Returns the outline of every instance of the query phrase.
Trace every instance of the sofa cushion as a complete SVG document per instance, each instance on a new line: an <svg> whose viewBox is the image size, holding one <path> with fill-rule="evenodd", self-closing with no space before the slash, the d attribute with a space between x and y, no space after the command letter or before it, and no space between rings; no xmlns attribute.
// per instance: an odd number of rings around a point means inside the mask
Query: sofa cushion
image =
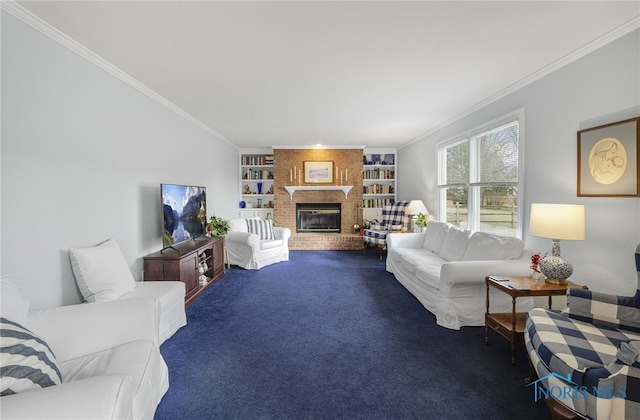
<svg viewBox="0 0 640 420"><path fill-rule="evenodd" d="M0 395L2 396L15 394L33 389L37 389L62 384L62 378L55 355L45 341L17 323L5 318L0 318L1 376L0 380L1 384Z"/></svg>
<svg viewBox="0 0 640 420"><path fill-rule="evenodd" d="M1 300L0 307L0 316L9 319L22 325L27 325L27 316L29 309L30 303L19 287L17 281L11 277L5 276L0 277L0 296Z"/></svg>
<svg viewBox="0 0 640 420"><path fill-rule="evenodd" d="M448 230L444 242L438 255L448 261L457 261L462 260L469 240L470 230L461 228L452 225Z"/></svg>
<svg viewBox="0 0 640 420"><path fill-rule="evenodd" d="M273 220L253 219L246 219L247 229L248 227L248 232L255 234L262 240L274 240L275 236L273 230Z"/></svg>
<svg viewBox="0 0 640 420"><path fill-rule="evenodd" d="M87 302L93 302L114 300L135 288L135 281L128 265L117 243L112 238L96 246L85 248L73 248L69 250L72 270L80 291Z"/></svg>
<svg viewBox="0 0 640 420"><path fill-rule="evenodd" d="M423 247L424 248L437 254L439 254L445 239L450 226L448 223L435 221L432 221L427 224L425 231L425 237Z"/></svg>
<svg viewBox="0 0 640 420"><path fill-rule="evenodd" d="M473 233L470 237L464 255L462 259L470 261L481 260L493 260L516 259L521 255L524 245L523 241L515 237L499 235L479 231Z"/></svg>

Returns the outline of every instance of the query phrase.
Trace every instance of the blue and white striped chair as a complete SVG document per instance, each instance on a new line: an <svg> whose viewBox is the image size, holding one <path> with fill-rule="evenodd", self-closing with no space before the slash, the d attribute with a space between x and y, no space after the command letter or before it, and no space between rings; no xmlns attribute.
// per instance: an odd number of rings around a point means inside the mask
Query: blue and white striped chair
<svg viewBox="0 0 640 420"><path fill-rule="evenodd" d="M568 289L568 307L562 314L536 307L530 311L527 319L525 333L525 344L531 363L539 379L531 384L536 387L536 397L543 397L553 411L568 411L590 419L604 418L609 419L640 419L640 244L636 250L635 259L638 276L638 289L634 296L617 296L580 289Z"/></svg>
<svg viewBox="0 0 640 420"><path fill-rule="evenodd" d="M409 215L406 214L406 209L409 203L408 201L398 201L391 205L384 206L382 210L382 222L372 222L370 228L364 230L364 237L365 253L370 243L378 247L380 251L380 259L382 259L382 251L386 246L386 237L388 233L393 232L406 231L409 226Z"/></svg>

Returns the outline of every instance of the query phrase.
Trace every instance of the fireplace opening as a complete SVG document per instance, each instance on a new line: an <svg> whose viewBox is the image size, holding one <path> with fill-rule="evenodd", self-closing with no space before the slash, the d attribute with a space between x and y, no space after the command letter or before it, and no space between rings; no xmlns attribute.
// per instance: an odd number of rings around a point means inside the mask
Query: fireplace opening
<svg viewBox="0 0 640 420"><path fill-rule="evenodd" d="M334 232L341 233L341 203L296 203L296 232Z"/></svg>

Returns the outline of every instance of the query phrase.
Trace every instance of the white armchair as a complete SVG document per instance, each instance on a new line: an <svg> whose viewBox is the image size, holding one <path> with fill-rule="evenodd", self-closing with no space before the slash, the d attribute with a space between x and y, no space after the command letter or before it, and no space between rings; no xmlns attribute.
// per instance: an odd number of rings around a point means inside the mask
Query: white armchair
<svg viewBox="0 0 640 420"><path fill-rule="evenodd" d="M265 266L279 262L289 260L288 240L291 235L291 229L273 226L272 220L263 220L259 218L236 218L230 220L230 229L224 239L224 243L228 253L228 263L247 269L259 269Z"/></svg>
<svg viewBox="0 0 640 420"><path fill-rule="evenodd" d="M22 391L16 394L2 396L0 417L9 419L24 418L42 419L47 418L82 419L152 419L158 404L169 387L168 370L159 350L158 325L159 300L152 298L140 299L128 299L58 307L29 313L25 327L45 341L54 353L62 379L62 384Z"/></svg>

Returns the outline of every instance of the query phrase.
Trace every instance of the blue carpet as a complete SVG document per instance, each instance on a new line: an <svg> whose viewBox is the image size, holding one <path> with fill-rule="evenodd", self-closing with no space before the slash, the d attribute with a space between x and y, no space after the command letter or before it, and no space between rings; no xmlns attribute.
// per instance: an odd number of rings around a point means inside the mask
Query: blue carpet
<svg viewBox="0 0 640 420"><path fill-rule="evenodd" d="M436 326L434 317L385 269L383 261L374 250L364 255L361 251L291 251L291 261L269 266L255 272L232 267L221 280L208 288L187 311L188 324L160 347L169 368L170 388L157 409L155 419L431 419L455 418L528 419L550 418L544 402L534 403L532 388L525 388L524 378L529 374L525 351L521 346L517 354L521 369L511 366L509 342L492 332L489 347L484 342L484 327L465 327L459 332Z"/></svg>

